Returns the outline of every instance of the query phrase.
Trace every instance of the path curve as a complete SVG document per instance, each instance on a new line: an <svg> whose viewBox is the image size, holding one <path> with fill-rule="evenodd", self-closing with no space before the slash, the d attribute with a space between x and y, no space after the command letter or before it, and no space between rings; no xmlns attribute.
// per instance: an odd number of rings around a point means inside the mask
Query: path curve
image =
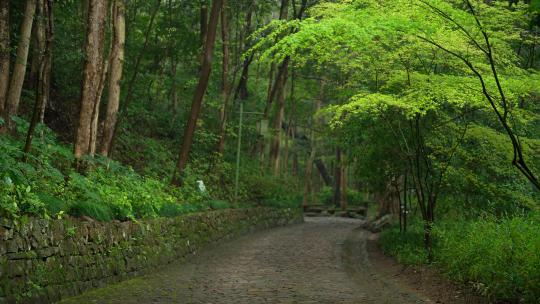
<svg viewBox="0 0 540 304"><path fill-rule="evenodd" d="M207 248L197 255L182 263L172 264L155 273L85 293L80 296L63 301L62 303L109 303L113 304L150 303L290 303L375 303L379 304L431 303L426 300L401 289L383 276L379 276L369 261L366 250L367 233L357 228L363 221L341 218L307 218L305 223L259 232Z"/></svg>

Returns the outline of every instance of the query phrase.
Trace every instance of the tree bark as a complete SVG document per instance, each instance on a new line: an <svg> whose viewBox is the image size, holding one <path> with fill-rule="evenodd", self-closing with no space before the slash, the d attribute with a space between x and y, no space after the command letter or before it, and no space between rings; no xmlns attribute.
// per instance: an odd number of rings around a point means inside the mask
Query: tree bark
<svg viewBox="0 0 540 304"><path fill-rule="evenodd" d="M290 56L286 56L280 65L275 80L274 86L272 86L272 76L270 76L268 96L263 118L266 119L268 118L273 101L276 95L284 94L278 90L283 90L287 81L288 71L288 66L290 62ZM270 159L270 163L273 168L274 173L279 171L279 168L275 169L277 165L279 167L279 156L279 140L276 145L276 136L271 144ZM281 20L287 19L289 0L281 0L280 17ZM301 8L299 12L294 15L294 19L301 19L304 12L307 7L307 0L303 0L301 4ZM260 158L262 163L264 156L264 141L260 140L257 145L259 149L261 157ZM278 104L278 119L281 112L282 105ZM277 100L280 104L281 101ZM279 133L280 131L274 131ZM293 5L294 7L294 0ZM272 68L271 73L272 75Z"/></svg>
<svg viewBox="0 0 540 304"><path fill-rule="evenodd" d="M176 185L181 185L181 176L186 166L191 148L198 118L201 111L203 99L208 85L211 69L215 40L219 18L220 10L222 6L222 0L214 0L212 5L205 46L203 62L199 80L192 103L190 116L185 128L184 136L182 146L180 150L179 157L176 168L173 174L172 183Z"/></svg>
<svg viewBox="0 0 540 304"><path fill-rule="evenodd" d="M274 136L272 142L269 156L270 160L271 167L275 176L279 174L280 149L282 129L282 125L284 117L285 103L285 87L287 80L288 72L284 71L283 77L281 77L278 85L276 89L277 93L276 116L273 123ZM287 69L287 65L285 65L283 69Z"/></svg>
<svg viewBox="0 0 540 304"><path fill-rule="evenodd" d="M277 93L278 95L277 89L282 78L286 76L288 69L287 69L290 62L290 56L286 56L282 62L278 70L273 87L272 84L272 75L270 78L267 99L267 103L265 109L264 116L265 120L268 117L271 107L273 101ZM295 12L294 19L301 20L304 13L307 8L307 0L302 0L300 10L296 13L295 2L293 0L293 7ZM281 4L280 13L280 20L283 20L287 19L288 13L288 8L289 0L282 0ZM273 74L274 64L272 64L271 75Z"/></svg>
<svg viewBox="0 0 540 304"><path fill-rule="evenodd" d="M17 114L23 85L25 76L32 28L36 7L36 0L27 0L25 10L24 17L21 26L19 41L17 49L17 53L12 75L10 80L9 89L7 97L7 120L8 128L13 128L13 123L10 118L10 117Z"/></svg>
<svg viewBox="0 0 540 304"><path fill-rule="evenodd" d="M81 158L85 155L90 154L91 146L91 133L93 113L99 96L99 88L102 78L102 74L104 66L104 44L107 7L107 0L90 0L88 4L88 10L87 31L85 47L85 53L86 57L83 72L83 79L81 93L81 103L78 126L76 132L74 151L78 166Z"/></svg>
<svg viewBox="0 0 540 304"><path fill-rule="evenodd" d="M202 66L204 62L204 51L206 40L208 29L208 11L207 0L201 0L200 7L200 43L202 50L200 54L199 61L202 68Z"/></svg>
<svg viewBox="0 0 540 304"><path fill-rule="evenodd" d="M408 183L407 178L408 174L406 171L404 175L403 190L403 206L401 210L401 212L403 219L403 223L402 221L403 227L403 232L407 232L407 215L408 211L407 207L408 197Z"/></svg>
<svg viewBox="0 0 540 304"><path fill-rule="evenodd" d="M234 100L247 100L248 94L247 86L249 74L249 67L253 59L253 53L249 57L245 58L243 64L242 68L242 72L240 78L237 89L235 93ZM253 11L255 7L255 0L253 0L250 5L247 12L245 20L244 34L240 37L245 37L251 34L252 28L252 21ZM249 47L249 43L245 43L242 47L243 50L247 50ZM241 41L245 38L242 38Z"/></svg>
<svg viewBox="0 0 540 304"><path fill-rule="evenodd" d="M29 59L30 63L29 66L29 70L25 78L26 82L25 83L27 89L32 90L36 89L37 87L38 76L41 62L41 58L42 54L39 45L39 39L44 39L43 28L38 27L38 20L36 19L33 26L30 40ZM38 18L38 11L41 4L41 0L36 0L36 14L35 18Z"/></svg>
<svg viewBox="0 0 540 304"><path fill-rule="evenodd" d="M133 98L135 83L137 79L140 67L140 64L145 53L148 45L149 39L150 34L154 24L155 18L161 6L161 0L157 0L156 5L153 11L149 22L145 32L145 38L143 46L139 51L133 70L134 70L129 81L127 90L126 91L126 96L122 105L121 110L119 114L117 114L117 120L115 124L109 149L108 154L110 158L113 153L116 139L118 135L118 129L119 129L123 119L127 116L127 112L130 104Z"/></svg>
<svg viewBox="0 0 540 304"><path fill-rule="evenodd" d="M38 92L38 96L41 95L41 105L39 115L39 122L44 123L45 112L46 108L50 101L50 93L52 74L52 68L54 36L54 24L53 5L54 1L50 0L43 0L43 15L44 20L41 22L42 26L42 32L44 36L44 51L41 64L43 67L43 71L37 76L42 78L38 80L38 84L37 88Z"/></svg>
<svg viewBox="0 0 540 304"><path fill-rule="evenodd" d="M345 157L342 152L341 162L341 166L340 164L341 170L341 180L340 178L341 186L340 184L341 189L340 194L341 208L343 211L347 210L348 206L347 195L347 169L345 165Z"/></svg>
<svg viewBox="0 0 540 304"><path fill-rule="evenodd" d="M288 174L289 158L289 151L290 141L294 142L294 133L292 129L293 122L295 109L294 90L295 86L294 77L294 69L291 69L291 77L290 94L290 98L291 110L289 114L289 118L285 128L285 145L283 153L283 160L281 163L281 170L284 174ZM291 137L291 140L288 138Z"/></svg>
<svg viewBox="0 0 540 304"><path fill-rule="evenodd" d="M99 122L100 108L102 96L105 86L107 78L109 66L109 62L108 58L111 53L112 43L109 47L109 54L106 59L104 58L102 70L97 91L96 100L93 110L92 114L90 134L90 142L89 155L93 157L95 155L99 128L98 124Z"/></svg>
<svg viewBox="0 0 540 304"><path fill-rule="evenodd" d="M114 130L116 124L119 107L121 88L121 82L123 73L125 38L125 7L124 0L115 0L113 6L113 14L112 18L113 22L113 44L110 59L110 71L107 108L104 124L102 142L100 150L100 154L107 157L109 153L112 141Z"/></svg>
<svg viewBox="0 0 540 304"><path fill-rule="evenodd" d="M304 186L303 207L307 206L312 196L312 176L313 164L315 159L316 153L316 143L315 128L318 124L318 120L312 121L312 127L310 139L311 143L311 150L310 155L306 163L306 168L304 180ZM319 97L316 102L315 107L315 113L319 112L324 96L324 83L322 80L319 85Z"/></svg>
<svg viewBox="0 0 540 304"><path fill-rule="evenodd" d="M168 43L167 52L169 57L170 65L170 75L172 83L171 84L168 96L170 100L170 108L173 112L174 116L174 119L176 119L178 108L177 80L177 70L179 62L178 63L177 54L174 44L173 39L169 39ZM168 23L169 30L175 29L175 25L173 23L173 0L168 0Z"/></svg>
<svg viewBox="0 0 540 304"><path fill-rule="evenodd" d="M36 127L38 122L43 119L44 110L49 98L52 63L52 52L54 35L53 0L38 0L38 4L39 20L37 21L39 36L38 34L37 45L39 57L39 67L37 75L37 94L32 117L25 143L23 161L27 161L30 151Z"/></svg>
<svg viewBox="0 0 540 304"><path fill-rule="evenodd" d="M318 170L325 185L327 186L331 186L332 184L332 180L324 163L321 159L315 159L314 162L317 167Z"/></svg>
<svg viewBox="0 0 540 304"><path fill-rule="evenodd" d="M8 89L9 80L10 64L10 29L9 0L0 0L0 117L3 117L6 122L8 118L4 114L6 107L6 100ZM0 125L0 130L2 127Z"/></svg>
<svg viewBox="0 0 540 304"><path fill-rule="evenodd" d="M336 160L334 186L334 205L337 207L341 207L341 201L342 195L341 197L342 177L342 171L341 167L342 157L341 149L339 147L337 148L336 149Z"/></svg>
<svg viewBox="0 0 540 304"><path fill-rule="evenodd" d="M229 63L230 59L229 44L229 34L228 5L228 0L222 0L221 19L221 30L223 58L222 61L222 77L221 90L220 95L223 103L220 112L220 125L218 149L217 149L220 154L223 154L225 146L226 130L227 114L227 110L230 91L229 76Z"/></svg>

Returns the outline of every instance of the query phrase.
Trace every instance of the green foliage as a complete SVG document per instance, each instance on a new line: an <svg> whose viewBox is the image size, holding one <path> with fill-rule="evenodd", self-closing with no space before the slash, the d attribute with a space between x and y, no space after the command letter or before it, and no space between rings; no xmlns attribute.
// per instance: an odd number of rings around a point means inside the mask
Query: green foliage
<svg viewBox="0 0 540 304"><path fill-rule="evenodd" d="M334 189L331 187L325 186L318 192L317 192L316 196L317 202L328 206L333 205L334 195Z"/></svg>
<svg viewBox="0 0 540 304"><path fill-rule="evenodd" d="M226 209L230 208L230 206L229 202L221 200L212 200L208 202L209 207L214 210Z"/></svg>
<svg viewBox="0 0 540 304"><path fill-rule="evenodd" d="M163 165L151 174L142 176L133 169L111 160L97 156L87 160L89 169L83 175L72 169L73 156L69 148L58 142L51 130L43 126L38 126L42 136L35 140L34 148L40 152L30 155L28 164L20 161L24 127L28 127L28 123L23 119L15 118L20 132L18 136L0 136L0 166L5 169L0 172L0 216L17 217L24 214L46 217L54 217L66 214L79 217L86 216L102 221L109 221L113 219L128 220L166 216L174 216L186 213L230 208L233 197L233 168L218 155L212 153L208 158L195 159L185 171L183 186L179 188L170 186L168 176L164 174ZM299 199L291 178L285 184L282 179L258 175L258 179L252 179L253 173L258 168L247 165L245 174L251 178L242 179L242 201L260 202L264 205L282 207L299 206ZM156 144L140 150L141 159L151 159L151 155L157 155L158 161L171 160L172 156L165 152L162 156L155 153L161 141L153 140ZM198 188L198 180L203 180L208 192L202 193ZM258 189L255 193L249 193L244 189ZM154 170L151 166L144 170Z"/></svg>
<svg viewBox="0 0 540 304"><path fill-rule="evenodd" d="M320 191L316 193L316 200L317 202L325 205L330 206L334 204L334 188L325 186ZM347 189L347 194L346 199L349 206L367 206L368 202L365 201L363 196L360 192L355 190Z"/></svg>
<svg viewBox="0 0 540 304"><path fill-rule="evenodd" d="M254 174L244 179L244 185L248 191L245 194L248 201L256 202L263 206L269 207L286 208L299 208L302 201L302 194L296 189L300 189L298 182L292 178L282 178L266 175Z"/></svg>
<svg viewBox="0 0 540 304"><path fill-rule="evenodd" d="M79 217L83 216L87 216L100 221L110 221L114 218L113 211L107 206L101 203L95 202L84 201L82 202L76 202L70 206L69 214Z"/></svg>
<svg viewBox="0 0 540 304"><path fill-rule="evenodd" d="M424 234L422 221L416 220L409 224L407 232L403 234L400 233L399 226L395 225L383 232L380 237L380 244L383 251L395 257L401 263L413 265L418 265L427 263L428 259L424 246L423 240Z"/></svg>
<svg viewBox="0 0 540 304"><path fill-rule="evenodd" d="M441 221L435 225L434 263L439 267L451 278L464 284L470 284L479 292L493 299L511 301L522 301L528 303L534 303L540 296L540 238L539 217L537 213L524 216L509 217L501 219L489 218L481 218L467 221L459 219ZM409 264L419 264L426 263L427 259L423 246L423 224L415 219L408 228L408 232L401 235L397 226L383 232L380 239L383 250L395 256L401 262Z"/></svg>
<svg viewBox="0 0 540 304"><path fill-rule="evenodd" d="M470 222L464 222L450 223L450 229L441 224L436 232L439 242L438 259L450 276L462 282L475 282L476 287L483 293L492 297L505 300L523 299L533 304L540 296L540 248L540 228L538 220L527 217L517 217L498 220L486 219Z"/></svg>
<svg viewBox="0 0 540 304"><path fill-rule="evenodd" d="M537 208L538 194L528 182L524 181L519 172L512 167L512 153L507 147L507 140L506 136L487 127L475 125L470 127L462 143L456 153L456 158L448 172L447 181L450 186L446 189L448 196L453 198L451 204L463 212L472 215L485 214L506 215L523 213L523 211ZM537 139L522 138L523 146L532 164L538 169L538 154L531 151L530 147L540 144Z"/></svg>
<svg viewBox="0 0 540 304"><path fill-rule="evenodd" d="M411 172L411 155L419 154L420 164L427 173L426 182L437 185L441 174L441 185L435 188L472 208L472 213L481 210L501 214L522 208L537 207L538 194L512 165L512 149L504 130L495 120L494 110L484 95L496 96L495 111L503 112L499 99L500 94L485 51L488 46L482 35L482 29L488 32L502 91L507 99L511 127L519 135L527 162L534 173L540 174L538 155L538 108L524 104L536 104L540 78L535 69L527 69L516 46L525 43L522 37L532 25L533 20L527 5L517 4L510 9L500 1L493 1L490 5L483 1L470 0L475 12L483 26L479 27L475 17L464 1L422 0L404 1L346 0L320 3L310 10L310 16L301 21L273 22L255 34L259 39L251 51L261 53L261 60L271 59L278 62L285 56L291 56L296 65L320 71L334 71L339 93L333 92L338 101L321 110L321 116L331 123L329 135L343 148L355 157L355 177L374 192L384 192L391 181ZM486 92L482 91L477 75L462 61L463 57L484 77ZM413 127L417 121L419 130L416 134ZM417 142L422 149L414 149Z"/></svg>

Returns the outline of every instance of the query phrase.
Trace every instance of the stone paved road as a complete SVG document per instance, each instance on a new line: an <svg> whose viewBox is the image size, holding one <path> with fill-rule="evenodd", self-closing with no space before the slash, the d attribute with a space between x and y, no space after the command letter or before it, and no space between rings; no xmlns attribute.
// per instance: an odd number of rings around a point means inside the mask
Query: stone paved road
<svg viewBox="0 0 540 304"><path fill-rule="evenodd" d="M401 289L388 280L378 275L369 262L366 251L366 233L360 230L355 230L362 222L357 220L336 218L308 218L305 223L256 233L208 248L184 262L170 265L155 273L89 292L78 297L67 300L61 303L116 303L120 304L143 303L305 303L375 303L379 304L429 303Z"/></svg>

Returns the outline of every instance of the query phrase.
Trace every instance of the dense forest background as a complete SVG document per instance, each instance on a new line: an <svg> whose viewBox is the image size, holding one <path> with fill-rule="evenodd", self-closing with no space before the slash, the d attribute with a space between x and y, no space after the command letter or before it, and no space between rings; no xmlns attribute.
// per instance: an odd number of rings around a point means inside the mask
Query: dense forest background
<svg viewBox="0 0 540 304"><path fill-rule="evenodd" d="M382 247L405 263L435 263L460 282L473 283L477 290L493 298L532 301L540 297L540 212L540 118L539 1L508 0L396 0L392 1L358 0L329 1L181 0L40 0L0 1L0 216L13 218L83 216L103 221L160 217L212 209L253 206L292 207L320 204L345 209L352 205L377 206L375 217L393 214L397 225L382 234Z"/></svg>

